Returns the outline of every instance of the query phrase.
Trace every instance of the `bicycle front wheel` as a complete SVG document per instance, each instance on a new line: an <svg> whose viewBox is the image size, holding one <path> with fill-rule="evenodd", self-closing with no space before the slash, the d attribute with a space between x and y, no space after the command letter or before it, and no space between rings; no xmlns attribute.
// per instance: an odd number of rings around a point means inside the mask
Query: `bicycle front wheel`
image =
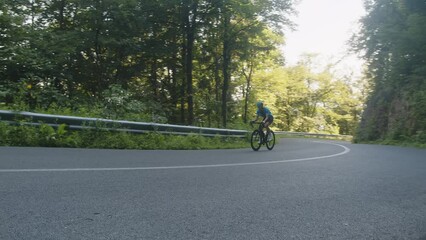
<svg viewBox="0 0 426 240"><path fill-rule="evenodd" d="M260 149L261 145L261 138L260 134L258 130L254 130L251 136L251 146L254 151L258 151Z"/></svg>
<svg viewBox="0 0 426 240"><path fill-rule="evenodd" d="M266 145L266 146L268 150L272 150L275 144L275 135L273 131L270 132L272 136L271 137L271 138L267 140Z"/></svg>

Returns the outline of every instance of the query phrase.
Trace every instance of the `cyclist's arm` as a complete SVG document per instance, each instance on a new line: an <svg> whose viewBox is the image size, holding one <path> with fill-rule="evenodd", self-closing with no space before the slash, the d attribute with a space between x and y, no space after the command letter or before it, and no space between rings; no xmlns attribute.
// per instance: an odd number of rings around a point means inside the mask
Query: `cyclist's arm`
<svg viewBox="0 0 426 240"><path fill-rule="evenodd" d="M256 119L252 120L252 122L256 122L258 120L259 116L257 115L256 115Z"/></svg>

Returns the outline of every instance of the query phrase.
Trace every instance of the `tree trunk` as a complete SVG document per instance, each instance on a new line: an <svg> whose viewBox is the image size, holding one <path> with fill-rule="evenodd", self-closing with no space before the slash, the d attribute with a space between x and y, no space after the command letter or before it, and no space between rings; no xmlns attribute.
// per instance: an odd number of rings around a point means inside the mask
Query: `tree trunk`
<svg viewBox="0 0 426 240"><path fill-rule="evenodd" d="M223 78L222 99L222 124L226 129L227 123L227 104L229 87L230 75L229 71L231 59L230 53L231 53L228 30L229 31L230 18L229 13L225 13L224 21L224 25L223 54Z"/></svg>
<svg viewBox="0 0 426 240"><path fill-rule="evenodd" d="M243 122L246 123L247 123L248 110L248 106L251 89L251 80L253 72L253 64L250 63L249 66L249 72L248 76L244 71L244 75L246 79L245 100L244 98L244 107Z"/></svg>
<svg viewBox="0 0 426 240"><path fill-rule="evenodd" d="M61 0L63 1L60 1L59 10L58 23L59 21L59 27L61 30L65 30L66 27L64 14L65 8L65 0Z"/></svg>
<svg viewBox="0 0 426 240"><path fill-rule="evenodd" d="M188 29L187 36L187 50L185 58L185 63L186 69L185 69L187 88L187 92L188 114L188 125L192 125L194 120L193 105L193 61L192 63L193 57L194 35L193 31L190 30L192 29Z"/></svg>
<svg viewBox="0 0 426 240"><path fill-rule="evenodd" d="M193 1L187 0L183 2L184 12L184 34L185 42L184 67L186 83L188 110L188 117L187 121L188 125L192 125L194 120L194 114L193 91L193 53L195 37L198 0Z"/></svg>
<svg viewBox="0 0 426 240"><path fill-rule="evenodd" d="M160 102L160 97L158 80L157 71L157 61L154 57L152 64L151 65L150 77L149 78L151 83L152 93L154 97L154 99L158 102Z"/></svg>
<svg viewBox="0 0 426 240"><path fill-rule="evenodd" d="M217 124L217 127L220 127L220 123L221 119L219 114L220 110L220 104L219 106L220 98L220 84L221 86L219 71L220 73L220 70L219 57L215 56L215 67L214 71L215 83L215 102L214 107L215 105L216 116L215 120Z"/></svg>
<svg viewBox="0 0 426 240"><path fill-rule="evenodd" d="M171 122L175 124L178 120L178 109L177 107L179 99L178 91L177 76L177 68L176 64L177 62L177 58L176 53L173 53L173 63L170 64L169 69L169 80L171 84L170 89L171 104L172 111Z"/></svg>

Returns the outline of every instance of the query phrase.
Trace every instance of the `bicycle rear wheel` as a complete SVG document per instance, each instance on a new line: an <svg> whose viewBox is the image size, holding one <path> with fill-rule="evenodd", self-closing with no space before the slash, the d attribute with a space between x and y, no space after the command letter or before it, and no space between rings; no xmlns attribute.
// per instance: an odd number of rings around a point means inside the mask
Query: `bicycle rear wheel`
<svg viewBox="0 0 426 240"><path fill-rule="evenodd" d="M272 150L275 144L275 135L273 131L271 130L272 137L271 138L271 139L266 142L266 146L268 150Z"/></svg>
<svg viewBox="0 0 426 240"><path fill-rule="evenodd" d="M251 136L251 146L254 151L258 151L260 149L261 145L261 138L260 134L258 130L254 130Z"/></svg>

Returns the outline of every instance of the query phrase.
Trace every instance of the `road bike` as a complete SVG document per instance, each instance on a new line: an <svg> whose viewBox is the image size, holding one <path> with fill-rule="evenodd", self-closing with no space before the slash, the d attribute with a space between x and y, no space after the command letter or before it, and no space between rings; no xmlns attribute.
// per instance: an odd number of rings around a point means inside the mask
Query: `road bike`
<svg viewBox="0 0 426 240"><path fill-rule="evenodd" d="M270 135L272 135L268 138L267 130L266 129L263 122L253 122L249 124L253 127L253 123L258 123L259 125L258 129L256 129L252 132L251 137L251 146L254 151L258 151L260 149L261 145L265 145L265 143L268 150L272 150L275 144L275 136L274 132L270 129Z"/></svg>

